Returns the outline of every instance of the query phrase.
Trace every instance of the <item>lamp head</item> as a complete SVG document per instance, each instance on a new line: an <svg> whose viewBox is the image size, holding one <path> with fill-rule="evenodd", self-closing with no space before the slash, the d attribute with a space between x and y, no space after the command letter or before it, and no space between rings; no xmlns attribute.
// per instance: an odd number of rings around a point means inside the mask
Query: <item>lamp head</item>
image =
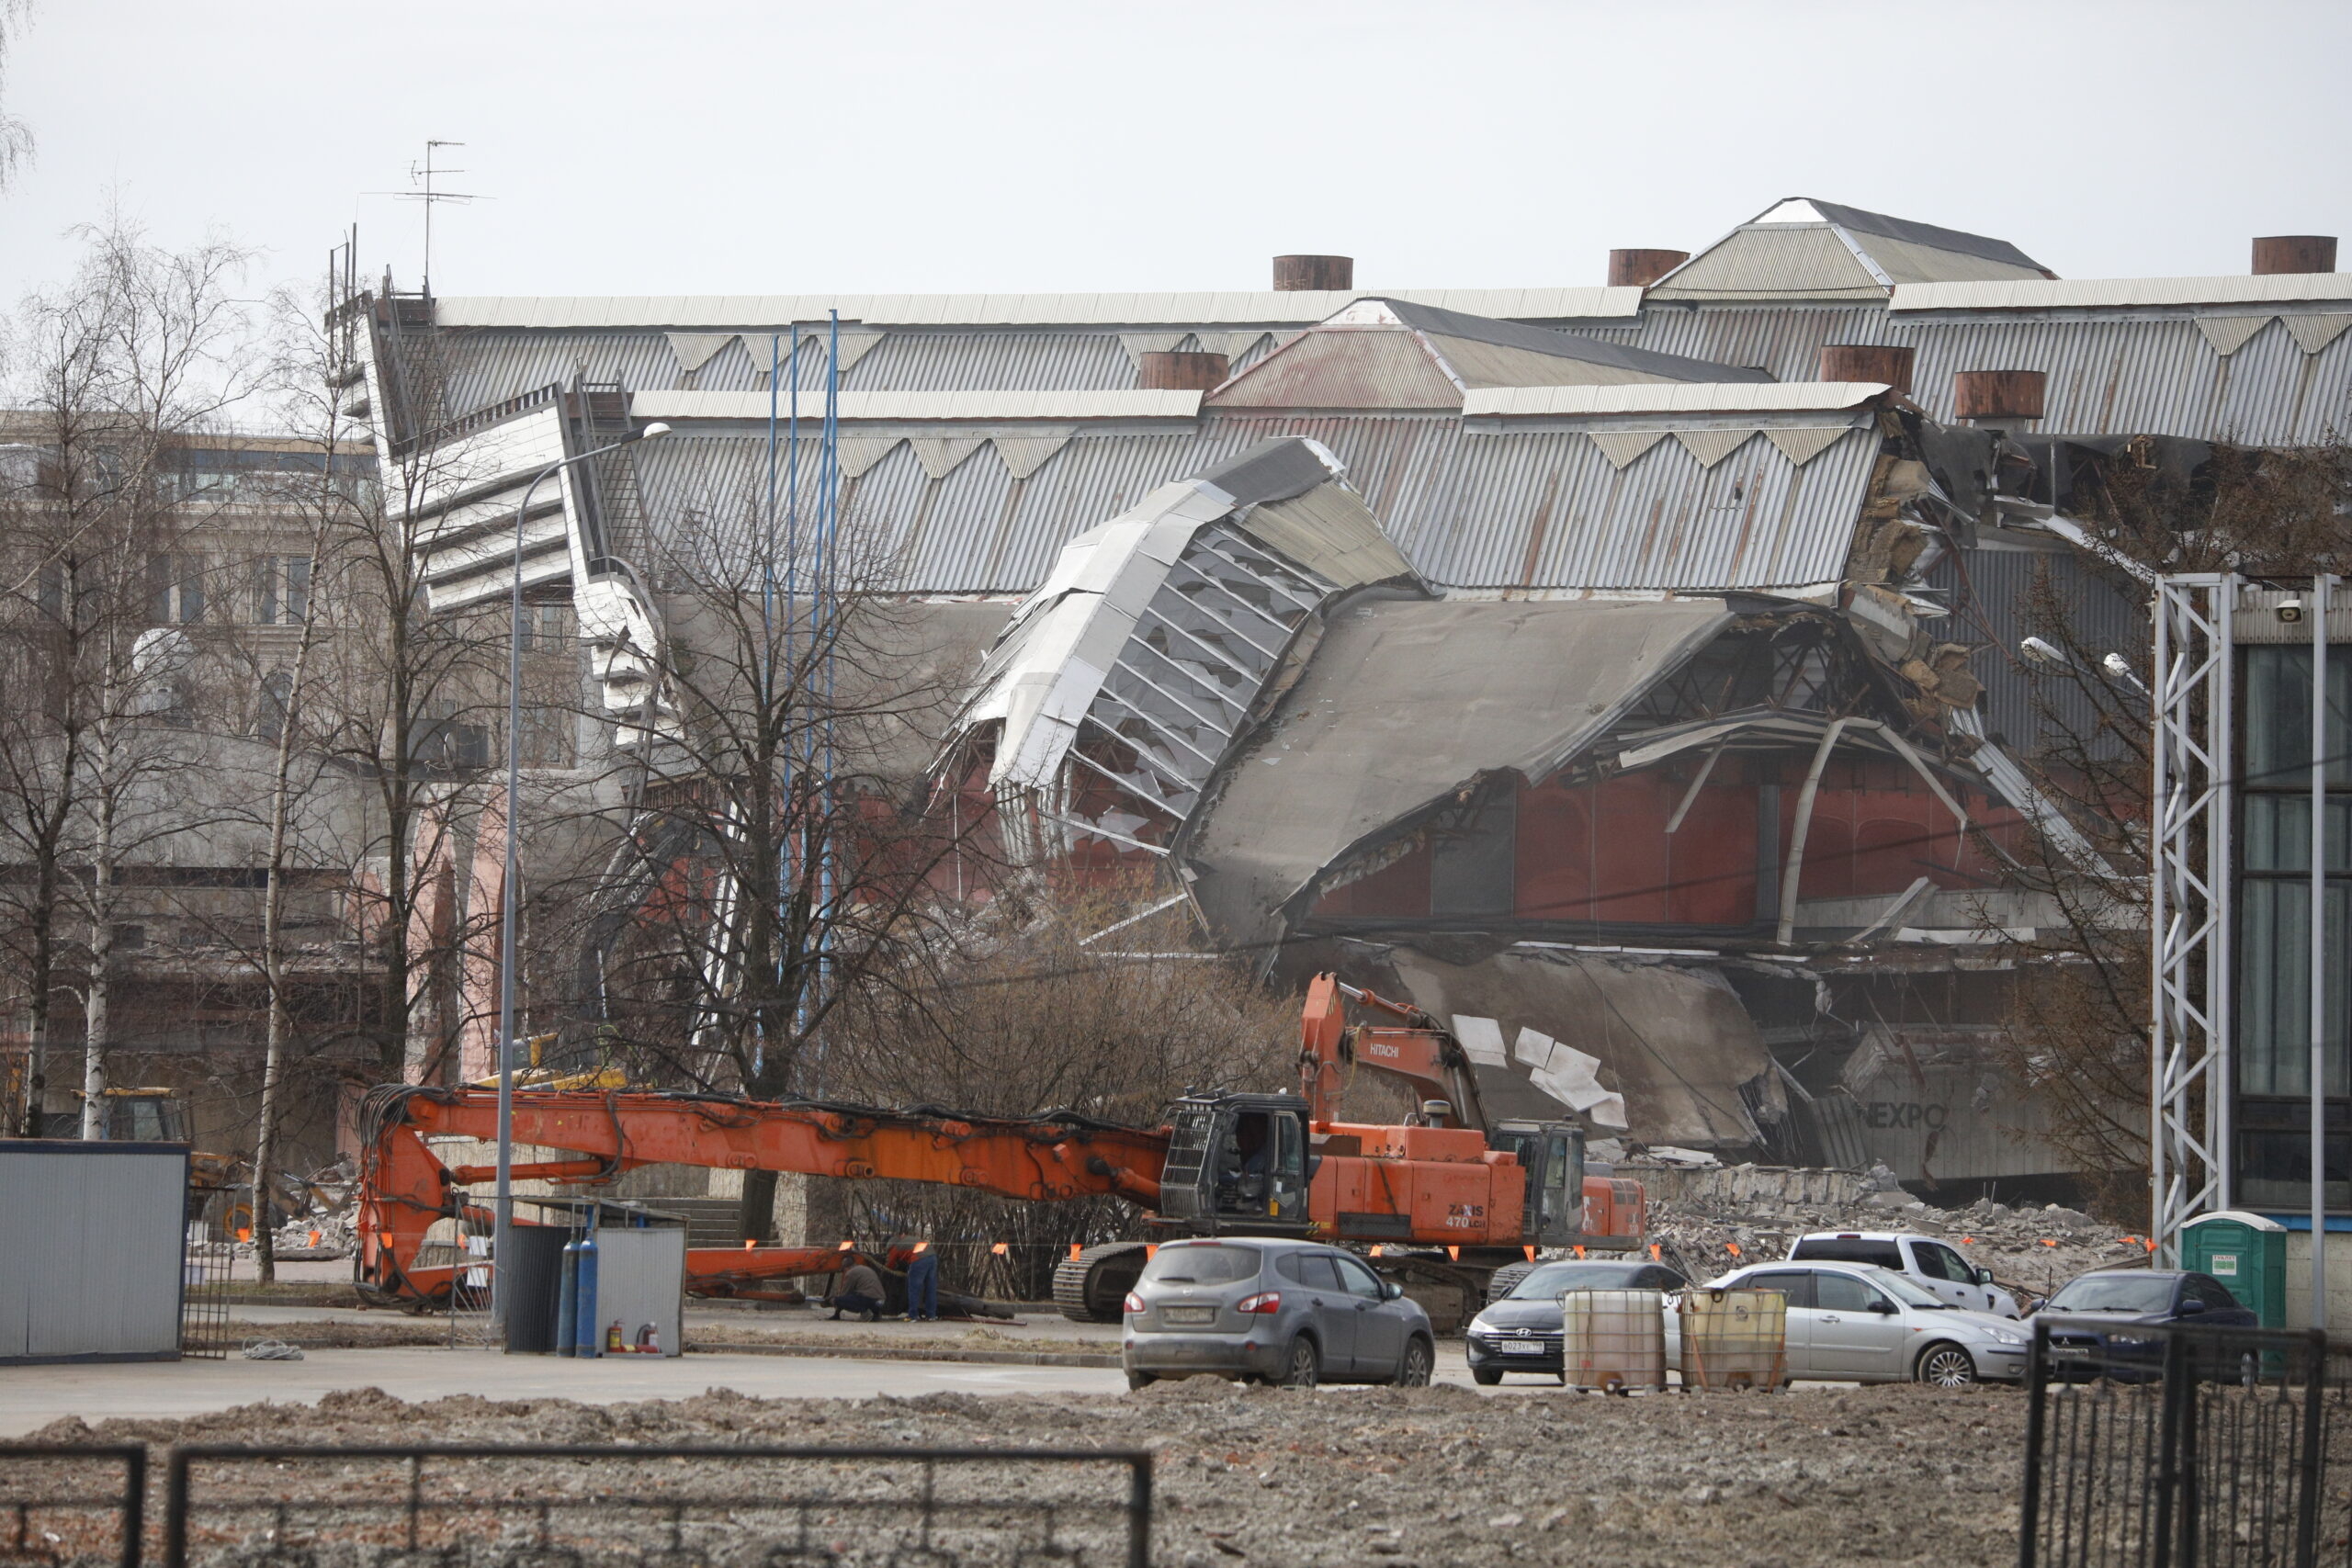
<svg viewBox="0 0 2352 1568"><path fill-rule="evenodd" d="M2062 651L2042 637L2029 636L2020 641L2019 653L2027 661L2053 666L2062 666L2069 662Z"/></svg>
<svg viewBox="0 0 2352 1568"><path fill-rule="evenodd" d="M656 439L670 434L673 427L667 423L657 421L649 423L637 433L637 439L642 441Z"/></svg>
<svg viewBox="0 0 2352 1568"><path fill-rule="evenodd" d="M2101 661L2103 670L2110 676L2120 679L2130 678L2133 673L2132 666L2120 653L2111 651L2104 656Z"/></svg>

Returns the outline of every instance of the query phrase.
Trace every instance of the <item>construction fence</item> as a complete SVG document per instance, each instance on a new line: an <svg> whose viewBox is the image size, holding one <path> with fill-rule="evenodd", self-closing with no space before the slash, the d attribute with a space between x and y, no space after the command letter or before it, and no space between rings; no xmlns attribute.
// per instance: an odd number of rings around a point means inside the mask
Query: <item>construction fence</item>
<svg viewBox="0 0 2352 1568"><path fill-rule="evenodd" d="M2030 1402L2019 1535L2019 1568L2301 1568L2352 1563L2352 1352L2331 1350L2323 1334L2039 1319L2026 1393Z"/></svg>
<svg viewBox="0 0 2352 1568"><path fill-rule="evenodd" d="M51 1568L1145 1568L1153 1514L1151 1459L1142 1451L1098 1450L595 1446L177 1447L153 1465L136 1446L0 1446L0 1562Z"/></svg>

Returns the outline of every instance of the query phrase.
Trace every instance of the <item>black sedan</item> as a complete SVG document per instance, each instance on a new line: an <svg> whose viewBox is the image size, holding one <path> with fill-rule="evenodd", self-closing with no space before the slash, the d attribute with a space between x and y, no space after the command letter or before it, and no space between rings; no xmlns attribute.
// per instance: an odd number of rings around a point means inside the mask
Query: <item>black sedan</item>
<svg viewBox="0 0 2352 1568"><path fill-rule="evenodd" d="M2250 1329L2258 1325L2257 1314L2240 1304L2224 1285L2207 1274L2183 1270L2123 1269L2097 1271L2080 1276L2061 1288L2038 1314L2049 1320L2047 1353L2052 1375L2071 1379L2103 1375L2136 1379L2155 1375L2163 1359L2168 1325Z"/></svg>
<svg viewBox="0 0 2352 1568"><path fill-rule="evenodd" d="M1472 1321L1467 1332L1466 1355L1474 1381L1486 1386L1498 1383L1506 1372L1544 1373L1564 1382L1562 1294L1579 1290L1648 1289L1675 1292L1689 1283L1677 1270L1656 1262L1562 1261L1541 1265L1521 1278L1505 1297L1491 1303Z"/></svg>

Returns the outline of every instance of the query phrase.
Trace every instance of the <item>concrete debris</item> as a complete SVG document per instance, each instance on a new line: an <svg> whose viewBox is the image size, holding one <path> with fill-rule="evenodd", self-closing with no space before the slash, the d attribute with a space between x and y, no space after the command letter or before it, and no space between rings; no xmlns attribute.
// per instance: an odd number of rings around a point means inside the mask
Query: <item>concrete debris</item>
<svg viewBox="0 0 2352 1568"><path fill-rule="evenodd" d="M1877 1173L1743 1166L1717 1170L1675 1171L1627 1163L1619 1172L1644 1181L1650 1193L1650 1241L1695 1280L1709 1279L1737 1266L1785 1257L1798 1236L1819 1231L1920 1232L1948 1242L2024 1300L2045 1296L2075 1275L2095 1269L2145 1266L2149 1256L2143 1239L2071 1208L2006 1204L1984 1198L1958 1209L1940 1209L1900 1190L1876 1191Z"/></svg>

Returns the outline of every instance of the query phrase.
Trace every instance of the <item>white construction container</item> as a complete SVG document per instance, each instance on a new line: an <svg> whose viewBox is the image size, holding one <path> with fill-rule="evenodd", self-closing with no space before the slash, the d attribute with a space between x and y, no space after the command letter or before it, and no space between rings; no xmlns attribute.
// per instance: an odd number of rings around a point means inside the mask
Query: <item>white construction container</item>
<svg viewBox="0 0 2352 1568"><path fill-rule="evenodd" d="M1563 1333L1563 1380L1568 1387L1620 1393L1665 1388L1667 1368L1663 1292L1652 1289L1572 1290L1561 1297Z"/></svg>
<svg viewBox="0 0 2352 1568"><path fill-rule="evenodd" d="M1680 1378L1685 1388L1728 1389L1740 1388L1778 1389L1786 1379L1786 1295L1780 1291L1692 1289L1684 1292L1679 1308Z"/></svg>

